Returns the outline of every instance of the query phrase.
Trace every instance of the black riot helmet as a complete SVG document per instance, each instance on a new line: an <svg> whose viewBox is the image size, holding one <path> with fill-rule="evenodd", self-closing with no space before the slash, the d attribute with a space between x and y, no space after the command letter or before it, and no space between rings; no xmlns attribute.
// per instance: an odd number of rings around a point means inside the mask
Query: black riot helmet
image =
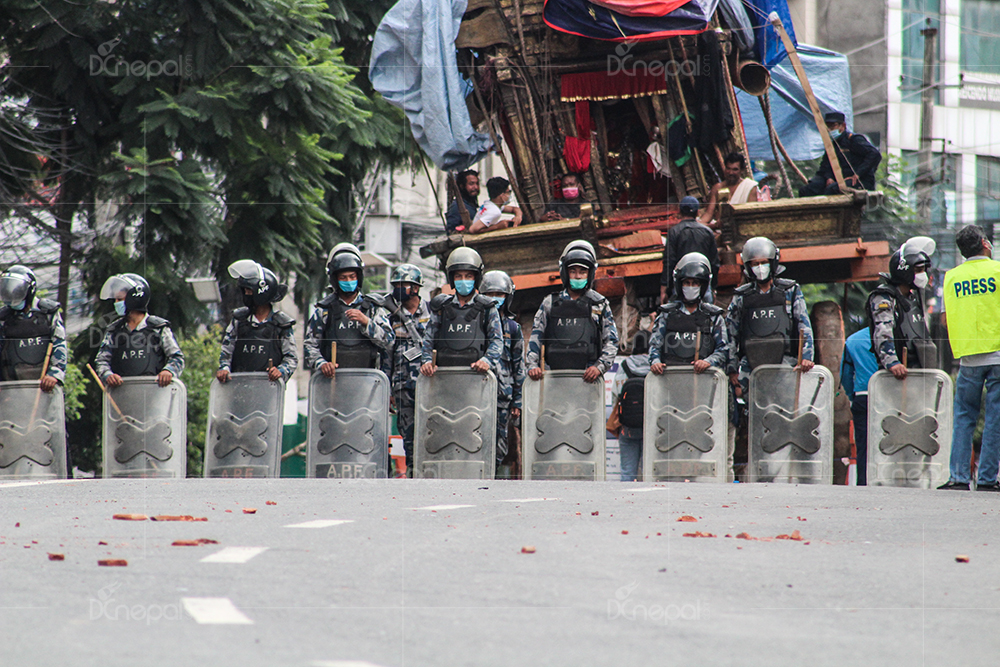
<svg viewBox="0 0 1000 667"><path fill-rule="evenodd" d="M146 313L151 296L148 283L142 276L133 273L115 274L107 280L101 288L100 300L116 300L119 295L123 293L126 312L137 311Z"/></svg>
<svg viewBox="0 0 1000 667"><path fill-rule="evenodd" d="M741 253L744 274L752 282L766 283L767 281L776 277L779 272L780 251L772 241L765 237L754 237L746 241ZM756 276L750 267L750 262L758 259L767 259L769 268L768 277L762 280Z"/></svg>
<svg viewBox="0 0 1000 667"><path fill-rule="evenodd" d="M588 274L586 289L592 288L597 265L596 254L592 245L584 240L577 240L569 243L564 249L559 261L559 273L564 289L570 290L569 267L574 266L586 267Z"/></svg>
<svg viewBox="0 0 1000 667"><path fill-rule="evenodd" d="M247 307L263 305L279 301L287 294L288 286L279 282L275 273L252 260L246 260L236 261L227 268L231 277L236 278L239 289L250 289L252 293L249 297L244 293L244 303Z"/></svg>
<svg viewBox="0 0 1000 667"><path fill-rule="evenodd" d="M37 280L35 275L29 268L22 265L12 265L0 277L0 301L11 307L16 304L25 303L21 310L31 309L37 286Z"/></svg>
<svg viewBox="0 0 1000 667"><path fill-rule="evenodd" d="M359 286L363 283L364 263L359 249L352 244L344 242L336 245L329 253L327 263L327 271L330 284L333 288L338 289L337 273L343 270L350 269L357 271Z"/></svg>
<svg viewBox="0 0 1000 667"><path fill-rule="evenodd" d="M478 252L471 248L462 246L453 250L447 258L445 268L449 284L454 290L455 286L455 280L454 275L456 271L463 270L473 271L475 275L475 289L478 290L483 277L484 268L484 264Z"/></svg>
<svg viewBox="0 0 1000 667"><path fill-rule="evenodd" d="M918 268L929 269L931 264L931 258L936 248L936 242L928 236L917 236L909 239L890 257L889 266L889 275L883 274L893 285L912 285Z"/></svg>
<svg viewBox="0 0 1000 667"><path fill-rule="evenodd" d="M484 274L479 289L481 293L486 294L498 292L506 295L504 303L500 308L501 312L509 312L509 307L511 299L515 291L515 286L509 275L505 272L498 270L492 270Z"/></svg>
<svg viewBox="0 0 1000 667"><path fill-rule="evenodd" d="M674 291L677 298L686 303L691 303L684 298L682 284L685 279L694 279L700 281L701 287L698 300L703 300L711 282L712 274L710 262L703 254L696 252L690 252L681 257L675 266L673 273L673 279Z"/></svg>

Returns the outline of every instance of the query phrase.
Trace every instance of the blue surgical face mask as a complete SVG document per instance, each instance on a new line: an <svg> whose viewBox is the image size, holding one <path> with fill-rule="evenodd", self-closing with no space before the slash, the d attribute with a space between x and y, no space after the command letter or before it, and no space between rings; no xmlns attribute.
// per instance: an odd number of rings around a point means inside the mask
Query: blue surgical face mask
<svg viewBox="0 0 1000 667"><path fill-rule="evenodd" d="M586 278L580 279L573 279L571 278L569 282L570 284L570 289L577 291L580 291L586 289L588 281Z"/></svg>
<svg viewBox="0 0 1000 667"><path fill-rule="evenodd" d="M115 301L114 306L115 312L121 317L125 316L126 312L126 307L124 299L123 301Z"/></svg>
<svg viewBox="0 0 1000 667"><path fill-rule="evenodd" d="M842 134L842 130L838 129L830 131L829 132L829 133L831 140L837 140Z"/></svg>
<svg viewBox="0 0 1000 667"><path fill-rule="evenodd" d="M346 293L353 293L357 291L358 285L358 280L338 280L338 287L341 292Z"/></svg>
<svg viewBox="0 0 1000 667"><path fill-rule="evenodd" d="M504 305L506 297L504 296L495 296L491 297L495 303L498 309Z"/></svg>
<svg viewBox="0 0 1000 667"><path fill-rule="evenodd" d="M454 280L456 292L462 296L467 296L472 293L475 287L475 280Z"/></svg>

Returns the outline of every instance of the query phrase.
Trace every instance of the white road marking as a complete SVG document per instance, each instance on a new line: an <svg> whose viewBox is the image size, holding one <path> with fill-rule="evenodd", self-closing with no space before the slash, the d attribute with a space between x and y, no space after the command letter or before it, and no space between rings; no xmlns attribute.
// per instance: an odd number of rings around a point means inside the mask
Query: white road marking
<svg viewBox="0 0 1000 667"><path fill-rule="evenodd" d="M643 487L645 488L627 489L623 491L630 493L635 493L657 491L662 491L667 490L667 487Z"/></svg>
<svg viewBox="0 0 1000 667"><path fill-rule="evenodd" d="M59 479L55 480L25 481L20 482L0 483L0 489L30 486L35 486L49 484L63 484L67 483L89 481L84 479Z"/></svg>
<svg viewBox="0 0 1000 667"><path fill-rule="evenodd" d="M416 510L422 510L437 511L457 509L464 508L469 508L476 507L473 505L435 505L431 506L411 508L409 509Z"/></svg>
<svg viewBox="0 0 1000 667"><path fill-rule="evenodd" d="M267 550L269 547L226 547L219 551L201 559L201 563L245 563L251 559Z"/></svg>
<svg viewBox="0 0 1000 667"><path fill-rule="evenodd" d="M290 524L283 527L287 528L324 528L349 523L353 522L353 520L313 520L295 524Z"/></svg>
<svg viewBox="0 0 1000 667"><path fill-rule="evenodd" d="M182 598L182 602L187 613L199 624L253 624L254 622L244 614L227 598Z"/></svg>
<svg viewBox="0 0 1000 667"><path fill-rule="evenodd" d="M321 660L312 662L311 667L381 667L378 665L365 661L341 660Z"/></svg>
<svg viewBox="0 0 1000 667"><path fill-rule="evenodd" d="M548 501L553 501L560 500L557 498L525 498L521 499L503 499L498 502L517 503L526 503Z"/></svg>

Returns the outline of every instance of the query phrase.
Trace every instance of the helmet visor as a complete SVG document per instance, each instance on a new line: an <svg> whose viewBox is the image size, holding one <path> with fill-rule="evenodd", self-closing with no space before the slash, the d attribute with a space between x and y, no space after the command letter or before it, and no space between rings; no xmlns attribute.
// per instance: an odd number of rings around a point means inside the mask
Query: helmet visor
<svg viewBox="0 0 1000 667"><path fill-rule="evenodd" d="M135 287L140 286L137 282L123 275L119 274L111 277L105 282L100 291L100 300L116 299L119 294L126 293Z"/></svg>
<svg viewBox="0 0 1000 667"><path fill-rule="evenodd" d="M936 249L936 243L932 238L924 236L916 236L906 241L901 248L901 257L905 259L917 258L921 254L926 255L927 259L933 255ZM920 264L919 260L914 263Z"/></svg>
<svg viewBox="0 0 1000 667"><path fill-rule="evenodd" d="M14 274L9 274L0 277L0 301L9 304L19 303L25 299L30 287L30 283L25 277Z"/></svg>
<svg viewBox="0 0 1000 667"><path fill-rule="evenodd" d="M251 282L255 284L265 279L263 267L255 261L246 259L248 260L240 260L235 262L228 267L228 272L231 277L235 279L242 279Z"/></svg>

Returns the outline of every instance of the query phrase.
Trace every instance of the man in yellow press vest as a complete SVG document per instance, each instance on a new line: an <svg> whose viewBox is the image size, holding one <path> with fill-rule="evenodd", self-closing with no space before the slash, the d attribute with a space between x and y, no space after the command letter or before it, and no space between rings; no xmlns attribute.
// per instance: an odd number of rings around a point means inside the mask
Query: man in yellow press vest
<svg viewBox="0 0 1000 667"><path fill-rule="evenodd" d="M984 384L987 392L985 420L976 486L977 491L1000 491L997 478L1000 461L1000 262L992 260L993 246L980 226L968 225L956 234L956 243L965 261L945 274L944 297L950 343L955 357L961 359L954 401L954 418L949 482L937 488L969 490L971 481L970 464L973 434L978 419Z"/></svg>

